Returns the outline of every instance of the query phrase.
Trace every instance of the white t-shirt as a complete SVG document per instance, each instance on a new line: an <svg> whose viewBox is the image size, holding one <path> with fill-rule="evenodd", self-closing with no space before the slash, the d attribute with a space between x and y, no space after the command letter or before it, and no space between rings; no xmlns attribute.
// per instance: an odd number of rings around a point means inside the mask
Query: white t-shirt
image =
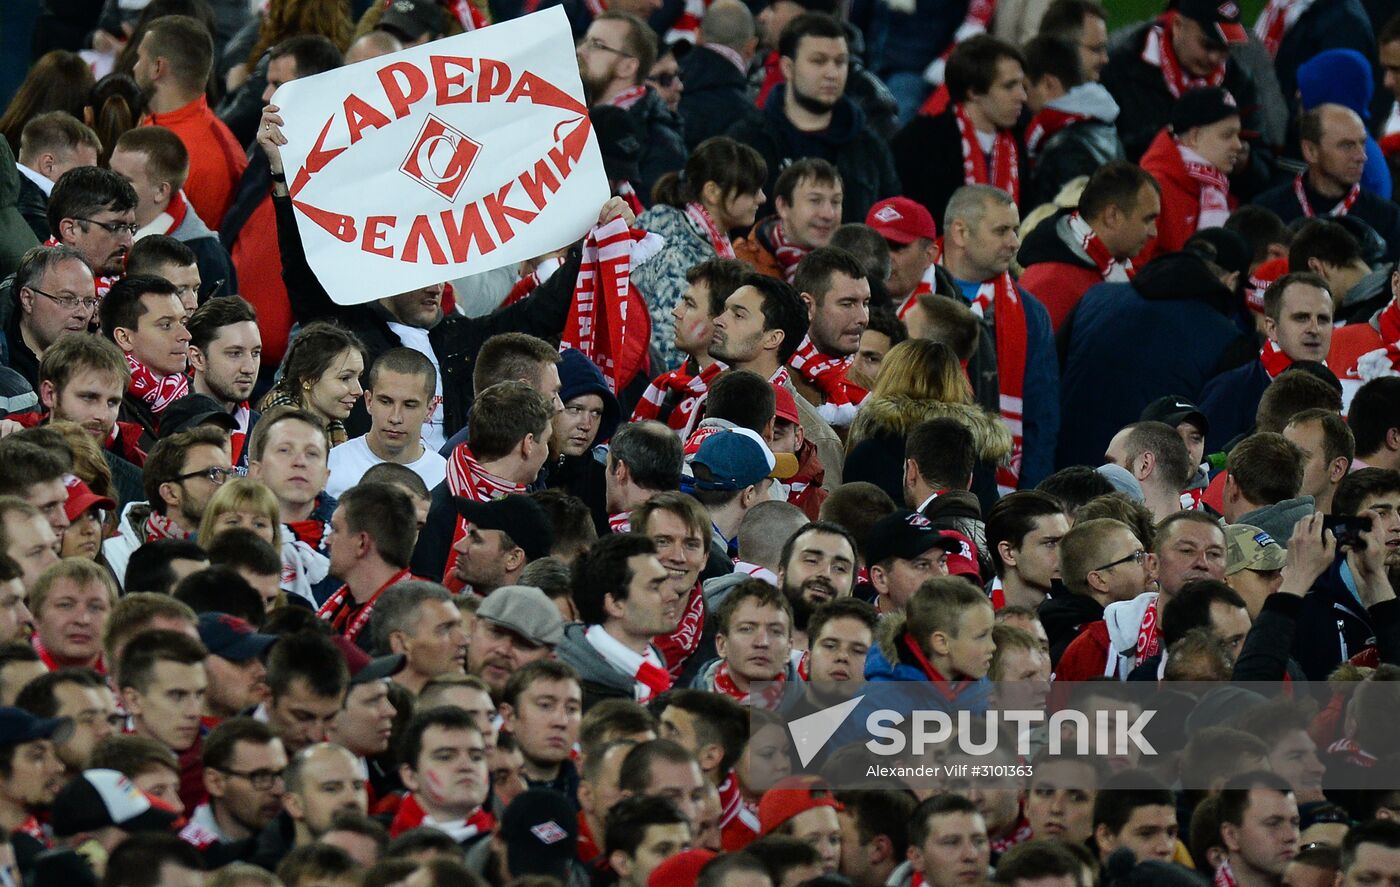
<svg viewBox="0 0 1400 887"><path fill-rule="evenodd" d="M356 485L370 468L385 461L374 454L369 448L366 435L350 440L331 449L328 460L330 475L326 488L328 494L337 498L350 488ZM417 460L405 465L421 477L430 490L445 479L446 460L425 443L423 455Z"/></svg>
<svg viewBox="0 0 1400 887"><path fill-rule="evenodd" d="M428 330L409 326L395 322L388 322L388 326L400 339L402 346L415 350L427 357L432 363L436 371L436 386L431 410L423 426L422 437L425 447L435 453L442 449L446 442L444 426L442 370L430 342Z"/></svg>

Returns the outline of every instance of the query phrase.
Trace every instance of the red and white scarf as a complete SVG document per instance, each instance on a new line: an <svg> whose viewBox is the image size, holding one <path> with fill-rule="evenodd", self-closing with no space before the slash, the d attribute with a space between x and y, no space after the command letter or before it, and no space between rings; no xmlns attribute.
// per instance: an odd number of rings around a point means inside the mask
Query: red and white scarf
<svg viewBox="0 0 1400 887"><path fill-rule="evenodd" d="M608 519L609 527L609 531L613 533L626 533L630 532L630 510L610 515Z"/></svg>
<svg viewBox="0 0 1400 887"><path fill-rule="evenodd" d="M1135 271L1131 259L1119 260L1114 258L1107 247L1088 222L1081 217L1077 211L1069 216L1068 225L1078 244L1094 263L1104 280L1110 282L1128 282L1134 277Z"/></svg>
<svg viewBox="0 0 1400 887"><path fill-rule="evenodd" d="M857 407L868 393L862 388L846 383L845 374L853 362L852 356L837 357L825 354L818 349L812 341L810 335L806 335L789 360L788 367L805 382L818 390L825 402L818 408L822 416L829 424L845 427L853 422Z"/></svg>
<svg viewBox="0 0 1400 887"><path fill-rule="evenodd" d="M152 234L172 235L184 221L189 211L189 206L183 190L176 190L165 210L148 224L137 231L134 239L139 240Z"/></svg>
<svg viewBox="0 0 1400 887"><path fill-rule="evenodd" d="M640 196L632 184L627 180L620 180L615 187L616 196L621 197L633 211L634 215L640 216L645 210Z"/></svg>
<svg viewBox="0 0 1400 887"><path fill-rule="evenodd" d="M43 665L50 671L55 671L72 664L59 663L53 655L45 646L37 633L31 635L30 642L31 646L39 657ZM106 672L104 658L100 653L95 662L86 666L105 676Z"/></svg>
<svg viewBox="0 0 1400 887"><path fill-rule="evenodd" d="M672 687L672 678L656 650L649 646L644 655L635 652L607 633L601 625L591 625L585 631L585 639L609 664L622 673L631 675L635 681L634 694L637 702L645 703Z"/></svg>
<svg viewBox="0 0 1400 887"><path fill-rule="evenodd" d="M317 612L317 617L330 623L332 629L352 642L356 641L360 633L368 623L372 615L374 606L378 599L386 589L404 580L413 578L409 569L405 568L394 575L378 589L362 604L356 603L347 585L343 585L328 598Z"/></svg>
<svg viewBox="0 0 1400 887"><path fill-rule="evenodd" d="M755 699L752 691L741 690L730 673L728 661L721 661L716 668L714 676L714 690L735 700L744 705L753 705L771 711L776 710L781 699L787 679L786 667L773 678L763 683L766 684Z"/></svg>
<svg viewBox="0 0 1400 887"><path fill-rule="evenodd" d="M152 511L148 516L144 524L145 541L149 542L164 539L174 539L181 540L189 538L194 534L186 532L180 528L167 516Z"/></svg>
<svg viewBox="0 0 1400 887"><path fill-rule="evenodd" d="M1046 106L1032 118L1025 132L1025 144L1028 161L1034 163L1044 143L1061 130L1072 124L1093 119L1091 115L1072 113Z"/></svg>
<svg viewBox="0 0 1400 887"><path fill-rule="evenodd" d="M408 793L402 799L389 826L389 833L392 838L419 826L428 826L446 832L458 843L479 835L491 834L495 827L495 820L491 813L483 808L478 808L471 816L456 822L441 822L429 817L413 793Z"/></svg>
<svg viewBox="0 0 1400 887"><path fill-rule="evenodd" d="M1378 325L1381 338L1387 344L1383 347L1367 353L1358 358L1356 370L1358 376L1364 381L1383 376L1400 375L1400 305L1394 297L1378 316Z"/></svg>
<svg viewBox="0 0 1400 887"><path fill-rule="evenodd" d="M1275 57L1284 38L1297 21L1313 4L1314 0L1269 0L1268 4L1256 22L1255 34L1263 43L1271 58Z"/></svg>
<svg viewBox="0 0 1400 887"><path fill-rule="evenodd" d="M1221 861L1221 863L1214 873L1213 880L1214 887L1237 887L1237 882L1228 858Z"/></svg>
<svg viewBox="0 0 1400 887"><path fill-rule="evenodd" d="M729 367L722 362L716 361L695 375L691 375L685 365L655 378L645 390L629 421L634 422L658 419L667 398L674 393L681 397L666 418L666 425L682 433L691 426L710 385L717 376Z"/></svg>
<svg viewBox="0 0 1400 887"><path fill-rule="evenodd" d="M1229 191L1229 182L1226 174L1189 147L1177 141L1179 156L1187 173L1199 186L1199 213L1197 221L1197 230L1201 230L1223 226L1230 214Z"/></svg>
<svg viewBox="0 0 1400 887"><path fill-rule="evenodd" d="M693 201L686 204L684 210L687 216L698 231L708 240L719 258L736 258L731 239L726 231L720 228L706 208L698 202Z"/></svg>
<svg viewBox="0 0 1400 887"><path fill-rule="evenodd" d="M681 617L676 627L669 635L655 637L652 642L660 653L672 679L678 678L687 661L696 651L699 646L704 627L705 615L704 598L698 582L687 597Z"/></svg>
<svg viewBox="0 0 1400 887"><path fill-rule="evenodd" d="M721 814L717 826L722 829L736 819L744 808L744 799L736 773L731 769L718 787L718 792L721 802Z"/></svg>
<svg viewBox="0 0 1400 887"><path fill-rule="evenodd" d="M106 296L112 285L120 279L121 275L111 276L103 276L94 274L95 290L95 297L100 301ZM56 236L50 236L42 245L46 247L51 247L60 245L64 245Z"/></svg>
<svg viewBox="0 0 1400 887"><path fill-rule="evenodd" d="M996 468L996 480L999 492L1004 495L1014 492L1018 485L1024 446L1023 426L1024 392L1028 335L1024 306L1009 272L1004 273L982 284L970 306L975 315L984 318L989 307L994 318L999 382L999 412L1013 437L1013 451L1009 464Z"/></svg>
<svg viewBox="0 0 1400 887"><path fill-rule="evenodd" d="M899 307L896 314L902 321L918 302L920 296L934 293L936 274L932 263L925 271L919 282Z"/></svg>
<svg viewBox="0 0 1400 887"><path fill-rule="evenodd" d="M1019 202L1019 153L1014 136L1007 130L998 129L995 135L990 161L982 151L975 127L962 104L954 104L952 109L961 139L961 146L965 184L988 184L999 188L1011 196L1013 200Z"/></svg>
<svg viewBox="0 0 1400 887"><path fill-rule="evenodd" d="M1008 834L997 837L991 837L989 842L992 853L998 855L1005 853L1013 847L1032 839L1034 835L1033 830L1028 820L1023 813L1020 813L1012 831Z"/></svg>
<svg viewBox="0 0 1400 887"><path fill-rule="evenodd" d="M1340 217L1348 215L1358 198L1361 189L1359 183L1353 185L1342 199L1323 215L1330 217ZM1295 179L1293 185L1295 197L1307 218L1314 218L1316 214L1307 196L1304 184L1304 177L1301 173Z"/></svg>
<svg viewBox="0 0 1400 887"><path fill-rule="evenodd" d="M538 262L531 273L522 275L518 278L505 298L498 306L497 310L513 305L533 293L536 288L551 277L556 270L562 265L562 260L556 256L551 256Z"/></svg>
<svg viewBox="0 0 1400 887"><path fill-rule="evenodd" d="M794 282L797 266L806 255L811 252L811 248L802 246L788 239L781 221L775 219L773 224L767 226L764 232L769 240L773 255L782 272L784 280L790 284Z"/></svg>
<svg viewBox="0 0 1400 887"><path fill-rule="evenodd" d="M607 102L607 104L627 110L632 107L645 96L647 89L645 85L637 85L628 88L619 93Z"/></svg>
<svg viewBox="0 0 1400 887"><path fill-rule="evenodd" d="M232 457L231 465L238 466L242 457L251 417L251 408L248 401L244 401L237 406L232 414L237 426L231 433L230 437Z"/></svg>
<svg viewBox="0 0 1400 887"><path fill-rule="evenodd" d="M654 254L661 245L660 237L640 230L629 229L625 220L619 217L592 229L584 240L574 294L561 337L560 349L578 349L599 368L610 390L617 394L649 365L650 314L640 292L631 286L631 273L637 264Z"/></svg>
<svg viewBox="0 0 1400 887"><path fill-rule="evenodd" d="M125 353L125 357L132 374L127 391L147 404L157 416L175 401L189 394L189 377L182 372L165 375L159 375L129 353Z"/></svg>
<svg viewBox="0 0 1400 887"><path fill-rule="evenodd" d="M454 497L464 498L477 502L488 502L513 493L525 493L526 485L512 482L486 471L471 453L467 443L456 446L447 462L446 479L449 490ZM456 551L452 549L449 553L442 583L454 592L461 591L465 584L455 576ZM453 545L465 535L467 524L466 519L458 516L453 537Z"/></svg>
<svg viewBox="0 0 1400 887"><path fill-rule="evenodd" d="M440 0L440 4L449 11L465 32L487 27L491 23L483 13L467 0ZM393 0L386 0L384 6L386 10L392 5Z"/></svg>
<svg viewBox="0 0 1400 887"><path fill-rule="evenodd" d="M1178 99L1185 93L1194 88L1223 85L1227 66L1222 62L1208 77L1194 78L1187 75L1176 56L1172 40L1178 14L1173 11L1162 15L1148 33L1141 58L1145 62L1161 69L1165 86L1174 99Z"/></svg>
<svg viewBox="0 0 1400 887"><path fill-rule="evenodd" d="M1161 629L1158 611L1160 600L1160 595L1154 595L1143 615L1136 641L1134 653L1134 667L1142 665L1144 661L1157 655L1160 650Z"/></svg>
<svg viewBox="0 0 1400 887"><path fill-rule="evenodd" d="M1291 366L1294 361L1271 339L1266 339L1259 356L1260 362L1270 379L1276 378L1280 374Z"/></svg>

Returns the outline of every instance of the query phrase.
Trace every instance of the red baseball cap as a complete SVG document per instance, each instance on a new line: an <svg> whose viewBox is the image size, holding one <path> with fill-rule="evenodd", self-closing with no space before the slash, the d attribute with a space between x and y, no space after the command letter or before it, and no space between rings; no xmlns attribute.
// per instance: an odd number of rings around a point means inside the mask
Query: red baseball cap
<svg viewBox="0 0 1400 887"><path fill-rule="evenodd" d="M719 854L705 848L694 848L679 853L665 860L648 876L647 887L696 887L701 869Z"/></svg>
<svg viewBox="0 0 1400 887"><path fill-rule="evenodd" d="M1245 288L1245 299L1247 307L1256 314L1264 314L1264 293L1270 285L1288 271L1288 259L1280 257L1269 260L1261 264L1250 273Z"/></svg>
<svg viewBox="0 0 1400 887"><path fill-rule="evenodd" d="M771 383L775 393L776 405L776 418L796 423L800 421L800 416L794 396L786 387L777 383Z"/></svg>
<svg viewBox="0 0 1400 887"><path fill-rule="evenodd" d="M977 547L970 538L963 534L952 530L940 530L940 536L958 542L961 547L959 551L949 552L947 558L947 568L950 576L967 576L980 585L981 578Z"/></svg>
<svg viewBox="0 0 1400 887"><path fill-rule="evenodd" d="M64 507L66 516L70 523L74 522L80 516L91 508L96 506L108 511L116 510L117 504L113 499L95 494L84 481L75 475L68 475L65 479L65 485L67 489L67 499Z"/></svg>
<svg viewBox="0 0 1400 887"><path fill-rule="evenodd" d="M929 211L921 204L909 198L900 196L886 199L875 204L868 212L865 223L887 240L900 244L909 244L920 238L934 240L938 238L936 225Z"/></svg>
<svg viewBox="0 0 1400 887"><path fill-rule="evenodd" d="M787 821L809 810L824 807L829 807L839 811L844 807L835 799L825 782L814 776L789 776L775 783L762 797L759 803L758 813L760 824L760 836L766 836Z"/></svg>

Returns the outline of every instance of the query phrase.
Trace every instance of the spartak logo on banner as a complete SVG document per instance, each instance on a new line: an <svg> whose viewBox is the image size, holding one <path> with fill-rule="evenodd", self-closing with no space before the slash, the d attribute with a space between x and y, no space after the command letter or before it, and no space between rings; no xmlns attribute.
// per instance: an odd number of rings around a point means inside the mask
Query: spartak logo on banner
<svg viewBox="0 0 1400 887"><path fill-rule="evenodd" d="M308 261L334 301L349 306L530 259L578 240L591 228L610 192L584 99L567 16L557 7L282 85L272 97L284 121L282 157Z"/></svg>

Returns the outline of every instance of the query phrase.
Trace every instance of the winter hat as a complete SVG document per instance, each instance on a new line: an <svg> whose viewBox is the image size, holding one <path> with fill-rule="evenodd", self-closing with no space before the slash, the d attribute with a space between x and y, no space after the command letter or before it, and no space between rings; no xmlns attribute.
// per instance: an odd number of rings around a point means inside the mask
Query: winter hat
<svg viewBox="0 0 1400 887"><path fill-rule="evenodd" d="M560 398L564 403L580 395L591 394L599 396L603 402L603 415L593 445L608 441L620 422L620 409L617 399L608 387L600 370L590 359L577 349L565 349L557 366L561 381Z"/></svg>
<svg viewBox="0 0 1400 887"><path fill-rule="evenodd" d="M1323 104L1336 104L1351 109L1364 120L1369 119L1371 102L1374 90L1373 68L1365 56L1353 49L1330 49L1315 55L1298 67L1296 76L1301 109L1309 110Z"/></svg>

